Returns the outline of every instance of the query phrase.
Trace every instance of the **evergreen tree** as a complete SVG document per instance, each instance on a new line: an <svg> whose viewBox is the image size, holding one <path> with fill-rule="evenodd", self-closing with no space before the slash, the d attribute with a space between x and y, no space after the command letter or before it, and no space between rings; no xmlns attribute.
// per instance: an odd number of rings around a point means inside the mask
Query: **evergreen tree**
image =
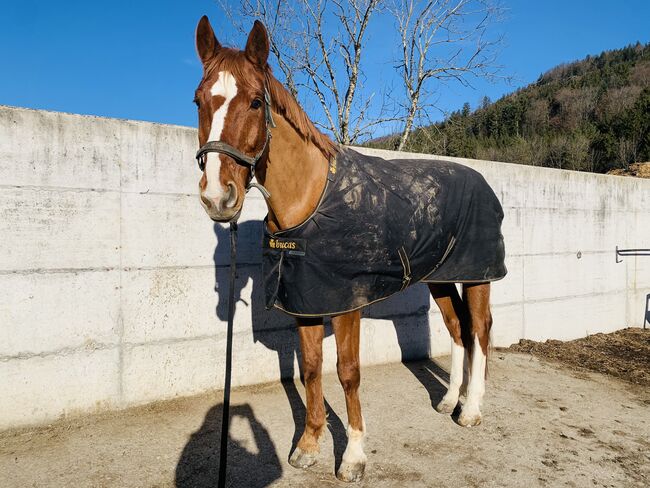
<svg viewBox="0 0 650 488"><path fill-rule="evenodd" d="M492 103L488 96L482 97L478 107L473 113L468 102L464 103L461 110L453 112L442 122L416 130L407 149L442 155L482 158L587 171L604 172L614 168L624 168L633 162L650 161L650 44L637 43L622 49L604 52L578 62L562 64L542 74L536 82ZM382 148L383 141L370 144Z"/></svg>

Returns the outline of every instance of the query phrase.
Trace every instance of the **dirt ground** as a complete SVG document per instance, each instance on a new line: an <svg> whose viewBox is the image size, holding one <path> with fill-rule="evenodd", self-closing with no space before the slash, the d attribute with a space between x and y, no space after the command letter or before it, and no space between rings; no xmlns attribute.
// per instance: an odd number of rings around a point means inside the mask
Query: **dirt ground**
<svg viewBox="0 0 650 488"><path fill-rule="evenodd" d="M562 363L575 370L590 370L617 377L635 384L646 386L650 386L650 330L645 330L638 328L629 328L608 334L600 333L576 340L565 342L554 340L549 340L543 343L527 340L522 340L517 344L510 347L509 351L529 353L541 358Z"/></svg>
<svg viewBox="0 0 650 488"><path fill-rule="evenodd" d="M362 404L369 434L366 445L368 464L362 487L650 487L650 393L647 387L519 353L498 351L491 355L482 426L462 429L450 416L438 414L432 407L444 395L449 359L368 367L362 369ZM45 427L0 433L0 487L216 487L222 394L215 393L102 415L61 421ZM344 486L333 474L345 447L345 409L342 391L334 374L324 377L329 423L318 464L305 471L293 469L286 460L300 433L304 419L303 387L298 383L271 384L234 390L229 451L229 486L249 488L267 486L307 487Z"/></svg>

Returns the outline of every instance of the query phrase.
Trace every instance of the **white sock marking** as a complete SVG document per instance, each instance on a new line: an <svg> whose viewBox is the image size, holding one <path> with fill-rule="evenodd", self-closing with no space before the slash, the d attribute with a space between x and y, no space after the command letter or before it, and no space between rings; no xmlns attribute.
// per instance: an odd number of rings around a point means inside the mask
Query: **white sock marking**
<svg viewBox="0 0 650 488"><path fill-rule="evenodd" d="M463 379L464 362L465 350L463 346L459 345L452 339L451 352L451 365L450 378L448 390L443 399L444 403L457 404Z"/></svg>
<svg viewBox="0 0 650 488"><path fill-rule="evenodd" d="M354 464L366 462L367 458L363 450L364 446L364 441L366 429L365 420L362 419L362 425L363 431L354 430L349 424L347 430L348 440L346 449L341 460L345 463Z"/></svg>
<svg viewBox="0 0 650 488"><path fill-rule="evenodd" d="M467 413L479 413L482 400L485 389L485 378L486 356L483 352L477 334L474 338L473 355L471 365L470 379L467 396L467 401L462 410Z"/></svg>
<svg viewBox="0 0 650 488"><path fill-rule="evenodd" d="M230 103L237 93L237 87L235 78L229 71L219 71L217 80L211 88L210 93L214 96L220 96L225 98L222 105L214 112L209 137L209 141L218 141L221 137ZM205 171L207 183L202 195L214 201L219 201L225 198L225 192L220 180L220 170L221 162L219 153L207 153L206 167Z"/></svg>

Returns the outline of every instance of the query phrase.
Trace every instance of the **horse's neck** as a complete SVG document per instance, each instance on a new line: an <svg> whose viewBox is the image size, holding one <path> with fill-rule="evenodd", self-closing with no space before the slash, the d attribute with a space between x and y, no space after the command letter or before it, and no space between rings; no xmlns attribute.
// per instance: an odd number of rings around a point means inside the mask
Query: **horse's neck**
<svg viewBox="0 0 650 488"><path fill-rule="evenodd" d="M297 225L304 221L313 211L318 203L326 182L328 167L328 161L322 153L313 143L304 140L282 116L274 113L274 117L277 127L272 130L272 138L267 162L263 169L258 176L260 181L270 193L268 223L272 232Z"/></svg>

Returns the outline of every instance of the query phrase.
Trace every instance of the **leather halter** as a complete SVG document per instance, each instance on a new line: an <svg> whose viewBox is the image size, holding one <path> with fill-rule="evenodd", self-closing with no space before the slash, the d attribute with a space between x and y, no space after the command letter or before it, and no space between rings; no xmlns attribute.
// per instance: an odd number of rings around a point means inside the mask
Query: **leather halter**
<svg viewBox="0 0 650 488"><path fill-rule="evenodd" d="M250 178L246 188L247 192L252 187L258 188L266 199L270 198L270 194L263 186L258 183L253 181L257 164L265 152L272 136L269 128L277 127L272 117L270 93L265 85L264 92L265 116L266 137L264 144L260 151L253 157L246 155L236 148L222 141L209 141L199 148L196 154L196 158L201 171L205 170L207 154L213 152L226 155L232 158L237 164L249 167L250 171Z"/></svg>

